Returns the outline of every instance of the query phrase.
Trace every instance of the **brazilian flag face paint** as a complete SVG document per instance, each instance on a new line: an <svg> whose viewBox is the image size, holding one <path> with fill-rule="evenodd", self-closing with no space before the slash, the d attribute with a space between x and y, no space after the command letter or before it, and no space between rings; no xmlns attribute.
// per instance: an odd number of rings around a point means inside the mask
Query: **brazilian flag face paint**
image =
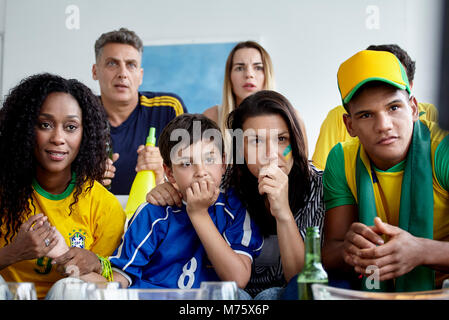
<svg viewBox="0 0 449 320"><path fill-rule="evenodd" d="M287 161L291 158L292 154L292 148L290 144L284 149L283 154L283 156L286 161Z"/></svg>

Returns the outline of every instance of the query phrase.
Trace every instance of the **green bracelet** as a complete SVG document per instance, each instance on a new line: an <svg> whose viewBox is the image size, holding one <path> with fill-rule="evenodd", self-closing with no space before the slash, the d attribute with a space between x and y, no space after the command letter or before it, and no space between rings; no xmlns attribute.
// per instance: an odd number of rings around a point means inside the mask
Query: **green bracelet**
<svg viewBox="0 0 449 320"><path fill-rule="evenodd" d="M101 256L97 254L97 256L100 261L102 269L101 274L104 278L106 278L108 282L112 282L113 280L113 276L111 264L109 260L109 259L102 257Z"/></svg>

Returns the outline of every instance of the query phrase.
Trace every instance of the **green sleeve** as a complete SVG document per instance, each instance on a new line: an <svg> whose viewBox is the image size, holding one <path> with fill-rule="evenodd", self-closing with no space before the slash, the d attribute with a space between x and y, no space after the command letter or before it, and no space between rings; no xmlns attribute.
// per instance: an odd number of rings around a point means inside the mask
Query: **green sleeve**
<svg viewBox="0 0 449 320"><path fill-rule="evenodd" d="M437 180L444 189L449 192L449 134L441 141L437 148L435 152L435 172Z"/></svg>
<svg viewBox="0 0 449 320"><path fill-rule="evenodd" d="M339 143L333 147L329 154L323 176L324 196L326 210L332 209L332 208L344 205L351 205L356 204L356 202L347 183L345 173L345 166L343 149L341 143Z"/></svg>

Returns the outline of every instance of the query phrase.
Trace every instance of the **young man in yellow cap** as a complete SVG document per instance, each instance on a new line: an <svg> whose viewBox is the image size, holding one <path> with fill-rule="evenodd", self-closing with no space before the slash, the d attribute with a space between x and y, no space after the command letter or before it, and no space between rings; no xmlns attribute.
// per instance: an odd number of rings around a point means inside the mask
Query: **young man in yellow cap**
<svg viewBox="0 0 449 320"><path fill-rule="evenodd" d="M351 137L346 129L343 119L343 116L346 112L342 104L330 110L320 128L320 132L316 143L312 158L313 163L319 170L324 170L326 163L327 157L331 149L339 142L345 142L356 138ZM415 72L415 63L408 54L408 53L396 44L384 44L380 45L371 45L365 50L387 51L393 53L401 62L407 74L411 90L413 88L413 84ZM419 114L420 118L436 122L438 118L438 112L436 108L433 104L420 102L418 104Z"/></svg>
<svg viewBox="0 0 449 320"><path fill-rule="evenodd" d="M348 278L356 273L366 277L361 281L362 289L385 291L413 291L430 290L440 286L449 270L449 224L447 213L449 208L449 142L448 133L438 128L436 123L419 119L418 104L412 94L406 73L400 61L391 52L364 50L351 57L340 66L337 77L342 100L347 113L344 117L344 123L350 135L359 139L337 144L330 152L324 173L324 195L326 206L323 253L323 265L330 273L343 271Z"/></svg>

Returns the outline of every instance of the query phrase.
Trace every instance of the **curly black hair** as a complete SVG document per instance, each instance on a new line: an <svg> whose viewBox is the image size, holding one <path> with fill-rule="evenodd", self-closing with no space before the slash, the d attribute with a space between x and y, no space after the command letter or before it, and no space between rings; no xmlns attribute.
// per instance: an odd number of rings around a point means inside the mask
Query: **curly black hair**
<svg viewBox="0 0 449 320"><path fill-rule="evenodd" d="M10 90L0 111L0 175L0 223L5 229L0 228L0 235L8 243L17 232L20 226L28 217L31 213L30 202L33 207L32 195L33 191L32 182L36 173L36 160L34 154L36 139L35 129L41 107L48 95L54 92L60 92L69 94L75 98L82 111L82 118L83 134L79 152L71 166L72 171L75 175L75 185L74 200L70 207L70 214L72 214L73 206L78 200L84 184L88 183L87 191L92 188L95 180L101 180L104 173L107 156L105 144L109 139L109 129L106 114L97 96L86 86L77 80L73 79L65 79L59 76L47 73L33 75L24 79L15 87Z"/></svg>

